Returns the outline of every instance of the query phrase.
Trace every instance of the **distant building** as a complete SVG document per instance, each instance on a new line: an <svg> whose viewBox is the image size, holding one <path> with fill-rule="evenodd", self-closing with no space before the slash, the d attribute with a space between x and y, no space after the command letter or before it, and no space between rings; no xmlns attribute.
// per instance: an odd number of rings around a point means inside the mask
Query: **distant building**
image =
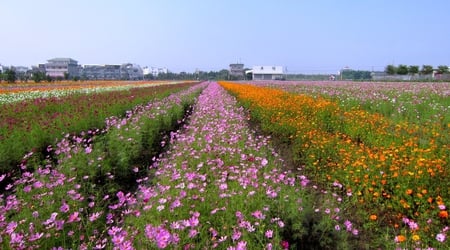
<svg viewBox="0 0 450 250"><path fill-rule="evenodd" d="M69 78L78 77L79 77L80 73L80 68L77 61L70 58L56 58L48 60L48 61L45 65L46 74L53 78L64 78L67 73Z"/></svg>
<svg viewBox="0 0 450 250"><path fill-rule="evenodd" d="M248 73L252 73L252 79L255 80L280 80L284 79L284 71L282 66L253 66L251 71L245 72Z"/></svg>
<svg viewBox="0 0 450 250"><path fill-rule="evenodd" d="M142 68L144 77L145 76L152 75L154 77L158 77L159 74L166 74L168 73L168 69L164 67L148 67L146 66Z"/></svg>
<svg viewBox="0 0 450 250"><path fill-rule="evenodd" d="M130 63L125 63L127 64L122 64L120 69L121 73L121 79L126 80L142 80L143 78L143 71L142 69L139 65Z"/></svg>
<svg viewBox="0 0 450 250"><path fill-rule="evenodd" d="M239 79L244 79L245 74L244 69L244 64L238 63L234 63L236 64L230 64L229 66L230 68L229 73L230 71L230 76Z"/></svg>
<svg viewBox="0 0 450 250"><path fill-rule="evenodd" d="M83 65L82 67L81 74L84 79L101 80L105 79L105 65Z"/></svg>
<svg viewBox="0 0 450 250"><path fill-rule="evenodd" d="M81 69L81 75L82 79L97 80L139 80L143 79L143 71L139 65L128 63L124 64L116 64L96 65L98 64L92 65L83 65Z"/></svg>
<svg viewBox="0 0 450 250"><path fill-rule="evenodd" d="M105 65L104 66L104 79L117 80L121 79L120 76L121 76L120 71L121 73L121 65L115 64L107 64Z"/></svg>

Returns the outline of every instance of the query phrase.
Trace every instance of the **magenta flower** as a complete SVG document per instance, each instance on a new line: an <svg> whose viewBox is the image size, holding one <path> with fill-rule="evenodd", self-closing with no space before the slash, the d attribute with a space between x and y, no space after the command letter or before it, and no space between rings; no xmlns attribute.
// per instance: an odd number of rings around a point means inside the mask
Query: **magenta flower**
<svg viewBox="0 0 450 250"><path fill-rule="evenodd" d="M281 247L284 249L289 249L289 242L284 240L282 241L281 242Z"/></svg>
<svg viewBox="0 0 450 250"><path fill-rule="evenodd" d="M64 204L60 207L60 211L64 213L67 213L68 212L70 208L68 204L65 202L62 203Z"/></svg>
<svg viewBox="0 0 450 250"><path fill-rule="evenodd" d="M270 239L271 238L273 237L273 230L268 230L265 232L265 236Z"/></svg>
<svg viewBox="0 0 450 250"><path fill-rule="evenodd" d="M254 212L253 211L252 216L253 216L258 219L265 219L265 215L259 210L258 210Z"/></svg>
<svg viewBox="0 0 450 250"><path fill-rule="evenodd" d="M231 237L233 241L236 241L241 237L242 233L240 231L236 230L234 230L232 237Z"/></svg>
<svg viewBox="0 0 450 250"><path fill-rule="evenodd" d="M69 223L76 222L80 221L80 220L79 216L78 218L79 212L75 211L77 212L72 213L69 217L67 221Z"/></svg>
<svg viewBox="0 0 450 250"><path fill-rule="evenodd" d="M189 234L188 234L190 238L191 238L195 237L198 233L199 232L195 229L190 229L189 232Z"/></svg>
<svg viewBox="0 0 450 250"><path fill-rule="evenodd" d="M246 250L247 242L243 241L239 241L241 242L238 242L236 249L237 250Z"/></svg>
<svg viewBox="0 0 450 250"><path fill-rule="evenodd" d="M8 224L6 228L6 231L4 231L8 234L11 234L17 227L18 224L14 221L13 221L9 223Z"/></svg>

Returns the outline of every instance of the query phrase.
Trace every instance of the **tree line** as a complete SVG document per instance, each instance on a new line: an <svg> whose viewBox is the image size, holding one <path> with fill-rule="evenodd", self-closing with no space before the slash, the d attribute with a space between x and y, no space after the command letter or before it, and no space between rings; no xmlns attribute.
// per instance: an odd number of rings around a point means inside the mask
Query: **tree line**
<svg viewBox="0 0 450 250"><path fill-rule="evenodd" d="M394 74L403 75L413 74L412 75L418 74L427 75L432 74L434 70L433 66L429 65L422 65L421 69L418 65L407 65L401 64L397 66L391 64L386 66L385 71L388 75L396 75ZM440 74L445 74L449 73L449 67L445 65L439 65L437 69L437 73Z"/></svg>
<svg viewBox="0 0 450 250"><path fill-rule="evenodd" d="M224 69L219 71L201 71L193 73L184 72L176 73L171 72L165 73L161 73L156 76L151 74L147 75L144 75L144 80L239 80L237 77L230 75L228 70ZM56 81L64 80L68 80L69 78L68 74L65 74L64 78L53 78L43 72L38 71L31 74L31 76L27 75L18 74L14 69L8 69L1 73L0 71L0 82L4 81L9 83L13 83L17 81L22 81L26 82L29 80L33 81L37 83L45 81L49 82ZM82 80L86 80L81 77L75 77L71 79L75 81Z"/></svg>

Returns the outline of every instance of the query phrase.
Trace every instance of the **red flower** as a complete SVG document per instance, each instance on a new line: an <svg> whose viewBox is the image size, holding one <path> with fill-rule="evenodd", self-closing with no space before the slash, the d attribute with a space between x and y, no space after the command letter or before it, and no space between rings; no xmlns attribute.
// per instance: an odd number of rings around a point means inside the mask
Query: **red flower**
<svg viewBox="0 0 450 250"><path fill-rule="evenodd" d="M283 241L285 240L281 241L281 245L283 249L289 249L289 245L288 241Z"/></svg>

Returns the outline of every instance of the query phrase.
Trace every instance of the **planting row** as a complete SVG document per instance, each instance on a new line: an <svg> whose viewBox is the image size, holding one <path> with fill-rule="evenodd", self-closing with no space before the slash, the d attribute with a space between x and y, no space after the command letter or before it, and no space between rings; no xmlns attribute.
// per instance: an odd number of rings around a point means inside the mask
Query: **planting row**
<svg viewBox="0 0 450 250"><path fill-rule="evenodd" d="M344 110L334 101L321 97L314 98L307 95L290 94L281 90L253 86L246 84L221 83L225 88L233 93L251 112L251 118L261 124L261 129L277 138L291 149L297 164L305 167L306 172L314 176L313 180L333 190L339 190L346 195L346 199L355 209L353 218L365 228L373 232L370 247L392 248L396 245L404 247L432 247L441 248L450 244L446 240L448 228L448 204L450 196L448 169L449 144L447 135L441 135L438 126L424 127L412 126L406 122L396 123L383 116L356 108Z"/></svg>
<svg viewBox="0 0 450 250"><path fill-rule="evenodd" d="M247 125L247 116L242 107L237 107L237 102L216 83L211 83L200 96L188 123L181 130L171 134L171 145L168 151L153 164L154 173L151 178L142 180L136 197L125 195L119 204L128 209L123 223L109 232L117 249L124 249L131 245L137 248L148 249L162 248L177 249L294 249L317 247L332 249L343 248L349 244L349 238L357 237L358 231L350 221L341 216L341 210L336 206L342 199L338 195L324 194L319 201L316 195L319 191L309 186L309 180L306 176L283 170L285 166L280 156L270 145L270 138L256 135Z"/></svg>
<svg viewBox="0 0 450 250"><path fill-rule="evenodd" d="M40 157L31 152L25 156L20 166L22 173L20 177L13 178L14 182L7 185L0 195L0 245L2 249L50 249L54 247L77 249L100 249L113 244L108 234L120 221L125 211L114 203L123 201L124 192L130 192L137 186L136 179L148 175L148 166L152 164L154 158L164 147L165 135L168 131L176 129L182 123L186 113L194 103L204 84L198 84L188 89L175 93L161 100L156 100L143 105L139 105L127 112L125 117L112 117L108 118L104 129L89 130L78 135L67 135L53 146L46 147L46 159L41 161ZM5 180L8 174L0 175L0 182Z"/></svg>
<svg viewBox="0 0 450 250"><path fill-rule="evenodd" d="M291 82L259 82L258 85L281 89L289 92L305 94L315 97L325 97L339 104L341 108L348 110L355 108L361 108L372 113L379 113L397 122L406 121L423 126L438 122L442 128L448 133L450 118L447 114L450 112L450 83L446 82L427 82L423 83L413 82L394 83L384 82L322 82L318 81L310 82Z"/></svg>
<svg viewBox="0 0 450 250"><path fill-rule="evenodd" d="M133 88L128 90L86 94L75 94L60 98L56 97L42 98L1 105L2 111L0 114L0 173L4 173L13 169L17 166L24 154L29 150L33 149L35 153L45 153L45 148L50 144L54 143L55 138L60 139L68 132L78 133L90 129L103 127L105 119L111 116L121 116L125 114L125 111L139 104L142 104L154 99L161 98L175 91L191 86L194 83L181 83L179 84L164 85L142 88Z"/></svg>
<svg viewBox="0 0 450 250"><path fill-rule="evenodd" d="M127 82L119 81L115 82L99 81L97 82L84 82L80 83L70 82L60 82L56 84L52 83L44 84L17 84L4 86L0 85L0 104L11 103L18 102L31 99L55 97L61 98L67 96L75 94L85 94L114 91L127 90L134 88L143 88L153 86L176 84L179 82Z"/></svg>
<svg viewBox="0 0 450 250"><path fill-rule="evenodd" d="M181 93L143 107L139 107L126 118L108 120L107 131L91 131L80 137L69 136L59 142L55 148L48 148L49 158L42 164L33 166L33 155L28 153L21 167L25 172L15 182L7 187L8 195L1 195L0 218L0 245L6 249L49 249L55 247L85 249L153 249L157 248L182 249L294 249L311 247L328 249L351 248L351 241L358 238L359 231L340 208L343 198L339 194L324 192L312 185L306 176L287 171L283 160L273 148L269 137L257 136L247 125L248 116L243 108L236 106L237 102L215 83L210 83L198 98L187 124L161 141L162 146L169 145L168 150L155 159L150 171L134 159L152 158L147 149L140 153L142 145L150 144L148 136L160 134L152 128L169 120L175 121L173 115L177 107L196 96L196 92L204 86ZM125 183L137 178L138 189L135 193L130 186L121 186L124 173L134 176ZM30 164L36 171L28 171Z"/></svg>

